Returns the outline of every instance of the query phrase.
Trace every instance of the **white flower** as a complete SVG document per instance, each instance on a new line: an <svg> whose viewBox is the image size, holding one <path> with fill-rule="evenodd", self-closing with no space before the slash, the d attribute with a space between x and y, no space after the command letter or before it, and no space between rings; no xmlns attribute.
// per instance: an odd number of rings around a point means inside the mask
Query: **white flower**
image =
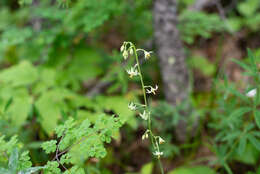
<svg viewBox="0 0 260 174"><path fill-rule="evenodd" d="M142 119L147 120L150 113L151 112L146 113L145 109L143 113L139 113L139 115Z"/></svg>
<svg viewBox="0 0 260 174"><path fill-rule="evenodd" d="M137 110L136 109L136 105L132 102L131 101L128 105L128 108L133 111Z"/></svg>
<svg viewBox="0 0 260 174"><path fill-rule="evenodd" d="M147 131L142 135L142 140L147 139L149 136L149 130L145 130Z"/></svg>
<svg viewBox="0 0 260 174"><path fill-rule="evenodd" d="M121 53L122 52L126 49L125 48L124 44L123 44L120 49Z"/></svg>
<svg viewBox="0 0 260 174"><path fill-rule="evenodd" d="M133 55L134 51L133 48L130 48L130 52L129 50L130 55Z"/></svg>
<svg viewBox="0 0 260 174"><path fill-rule="evenodd" d="M148 51L150 52L144 50L145 59L149 59L151 56L152 51Z"/></svg>
<svg viewBox="0 0 260 174"><path fill-rule="evenodd" d="M162 157L163 153L164 152L156 151L153 153L156 157L157 155L158 160L160 157L161 155Z"/></svg>
<svg viewBox="0 0 260 174"><path fill-rule="evenodd" d="M155 96L156 93L155 92L157 91L158 87L156 84L155 88L154 88L150 86L149 85L150 89L151 90L147 89L146 90L146 91L148 94L153 93Z"/></svg>
<svg viewBox="0 0 260 174"><path fill-rule="evenodd" d="M123 52L123 56L125 60L126 59L128 58L128 53L125 49Z"/></svg>
<svg viewBox="0 0 260 174"><path fill-rule="evenodd" d="M126 70L130 77L131 79L133 76L137 76L138 74L138 72L136 68L132 67L128 70Z"/></svg>
<svg viewBox="0 0 260 174"><path fill-rule="evenodd" d="M246 96L252 98L256 95L257 91L256 89L254 89L250 90L249 92L247 92Z"/></svg>
<svg viewBox="0 0 260 174"><path fill-rule="evenodd" d="M165 143L165 140L160 137L159 138L159 144L161 144Z"/></svg>

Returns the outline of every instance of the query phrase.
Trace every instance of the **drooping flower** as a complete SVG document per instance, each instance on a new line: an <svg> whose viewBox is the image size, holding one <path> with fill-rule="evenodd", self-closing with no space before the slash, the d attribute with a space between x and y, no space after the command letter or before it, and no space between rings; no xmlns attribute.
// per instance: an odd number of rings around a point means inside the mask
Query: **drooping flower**
<svg viewBox="0 0 260 174"><path fill-rule="evenodd" d="M158 138L159 140L159 144L161 144L165 143L165 140L160 137Z"/></svg>
<svg viewBox="0 0 260 174"><path fill-rule="evenodd" d="M120 49L120 50L122 53L125 49L125 45L123 44Z"/></svg>
<svg viewBox="0 0 260 174"><path fill-rule="evenodd" d="M152 51L148 51L150 52L144 50L144 55L145 59L149 59L151 56Z"/></svg>
<svg viewBox="0 0 260 174"><path fill-rule="evenodd" d="M128 53L125 49L123 52L123 56L125 60L128 58Z"/></svg>
<svg viewBox="0 0 260 174"><path fill-rule="evenodd" d="M133 102L131 102L128 104L128 108L133 111L135 111L137 107L136 106Z"/></svg>
<svg viewBox="0 0 260 174"><path fill-rule="evenodd" d="M149 130L145 130L147 131L142 135L142 140L147 139L149 136Z"/></svg>
<svg viewBox="0 0 260 174"><path fill-rule="evenodd" d="M150 113L150 112L147 113L144 109L143 113L139 113L139 115L142 119L147 120Z"/></svg>
<svg viewBox="0 0 260 174"><path fill-rule="evenodd" d="M146 91L148 94L153 93L155 95L158 88L157 84L155 87L156 88L154 88L150 86L149 85L150 90L148 89L146 89Z"/></svg>
<svg viewBox="0 0 260 174"><path fill-rule="evenodd" d="M132 47L131 47L129 51L130 55L133 55L134 53L134 51Z"/></svg>
<svg viewBox="0 0 260 174"><path fill-rule="evenodd" d="M163 154L163 152L161 152L157 150L158 151L156 151L153 153L156 157L157 155L158 160Z"/></svg>
<svg viewBox="0 0 260 174"><path fill-rule="evenodd" d="M132 67L128 70L126 70L130 77L131 79L133 76L137 76L138 74L138 70L134 67Z"/></svg>
<svg viewBox="0 0 260 174"><path fill-rule="evenodd" d="M247 92L246 96L250 98L252 98L256 95L257 91L256 89L254 89L250 90L249 92Z"/></svg>

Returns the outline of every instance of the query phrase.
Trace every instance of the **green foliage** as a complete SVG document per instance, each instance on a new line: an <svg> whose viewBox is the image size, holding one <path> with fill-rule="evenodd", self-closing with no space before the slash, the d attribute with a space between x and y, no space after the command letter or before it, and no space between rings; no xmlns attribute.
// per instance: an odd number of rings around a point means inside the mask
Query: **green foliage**
<svg viewBox="0 0 260 174"><path fill-rule="evenodd" d="M184 10L179 17L180 22L179 27L180 32L181 30L181 35L183 40L191 45L194 41L196 36L200 36L204 38L210 38L213 31L214 32L218 32L222 31L226 28L225 27L219 16L215 14L207 14L203 12L197 12L188 10Z"/></svg>
<svg viewBox="0 0 260 174"><path fill-rule="evenodd" d="M190 67L195 69L201 71L202 74L206 76L210 76L209 77L215 74L216 70L216 66L212 63L207 60L206 58L202 57L192 57L188 59L188 64Z"/></svg>
<svg viewBox="0 0 260 174"><path fill-rule="evenodd" d="M259 104L259 79L258 75L257 66L255 62L255 57L249 49L248 53L250 61L249 65L244 63L240 61L233 60L246 70L245 74L253 79L255 83L247 85L248 90L244 93L242 93L234 87L234 85L228 83L226 79L224 79L224 84L218 81L218 86L217 88L220 93L219 94L218 103L220 106L213 115L214 122L210 124L211 127L217 130L218 134L217 134L215 139L217 144L219 145L215 147L217 155L219 159L219 163L224 166L228 173L232 173L228 165L228 161L235 158L246 163L255 163L259 157L260 146L259 135L260 133L258 128L258 112L257 108ZM252 89L257 91L252 93Z"/></svg>
<svg viewBox="0 0 260 174"><path fill-rule="evenodd" d="M204 173L207 174L205 173L210 174L216 174L216 172L210 168L209 167L201 166L197 166L193 167L183 167L177 168L172 171L171 171L167 174L200 174Z"/></svg>
<svg viewBox="0 0 260 174"><path fill-rule="evenodd" d="M237 5L237 9L241 16L234 15L229 18L228 21L229 24L232 30L236 32L237 30L238 32L241 28L245 27L255 32L259 29L260 19L260 14L258 10L260 6L259 1L257 0L248 0L246 1L242 1Z"/></svg>
<svg viewBox="0 0 260 174"><path fill-rule="evenodd" d="M17 141L17 137L13 136L9 141L5 141L5 137L3 136L1 137L0 138L0 149L1 149L0 153L2 154L0 158L0 171L1 173L12 174L16 174L17 172L23 174L31 174L40 170L44 168L45 167L31 167L32 165L31 160L30 162L29 151L25 151L21 153L21 149L22 145Z"/></svg>

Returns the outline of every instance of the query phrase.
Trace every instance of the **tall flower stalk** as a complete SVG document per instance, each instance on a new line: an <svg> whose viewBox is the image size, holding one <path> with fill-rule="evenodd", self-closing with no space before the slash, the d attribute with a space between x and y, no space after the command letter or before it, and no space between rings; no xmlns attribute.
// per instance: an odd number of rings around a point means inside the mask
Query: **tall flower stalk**
<svg viewBox="0 0 260 174"><path fill-rule="evenodd" d="M147 51L143 49L136 49L135 45L133 43L129 42L124 42L120 49L125 60L134 55L136 64L126 71L131 79L135 76L139 77L142 88L143 96L144 100L144 104L130 102L128 106L129 109L133 111L137 111L140 117L147 122L147 128L143 135L142 136L142 140L149 138L150 138L151 143L153 148L153 153L157 158L161 172L161 174L164 174L164 172L162 164L160 160L160 158L163 154L163 153L160 149L160 144L164 143L165 141L161 137L154 134L152 130L151 119L151 115L148 107L147 94L151 94L155 95L158 88L157 84L155 87L154 87L150 85L145 85L144 82L143 78L139 59L138 54L138 52L143 52L145 60L148 60L151 56L152 51Z"/></svg>

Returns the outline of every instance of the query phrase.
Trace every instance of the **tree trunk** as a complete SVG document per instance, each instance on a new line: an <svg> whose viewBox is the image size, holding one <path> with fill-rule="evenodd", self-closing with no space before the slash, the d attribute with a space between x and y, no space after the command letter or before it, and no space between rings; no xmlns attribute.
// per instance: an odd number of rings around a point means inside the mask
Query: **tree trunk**
<svg viewBox="0 0 260 174"><path fill-rule="evenodd" d="M188 98L189 92L189 80L188 71L186 66L184 50L177 27L177 4L176 0L155 0L154 5L154 15L155 43L157 48L161 71L163 82L165 96L167 101L174 106L184 101ZM185 119L181 119L177 125L176 134L179 141L183 142L186 138L186 124ZM182 116L188 115L187 111L184 111Z"/></svg>

